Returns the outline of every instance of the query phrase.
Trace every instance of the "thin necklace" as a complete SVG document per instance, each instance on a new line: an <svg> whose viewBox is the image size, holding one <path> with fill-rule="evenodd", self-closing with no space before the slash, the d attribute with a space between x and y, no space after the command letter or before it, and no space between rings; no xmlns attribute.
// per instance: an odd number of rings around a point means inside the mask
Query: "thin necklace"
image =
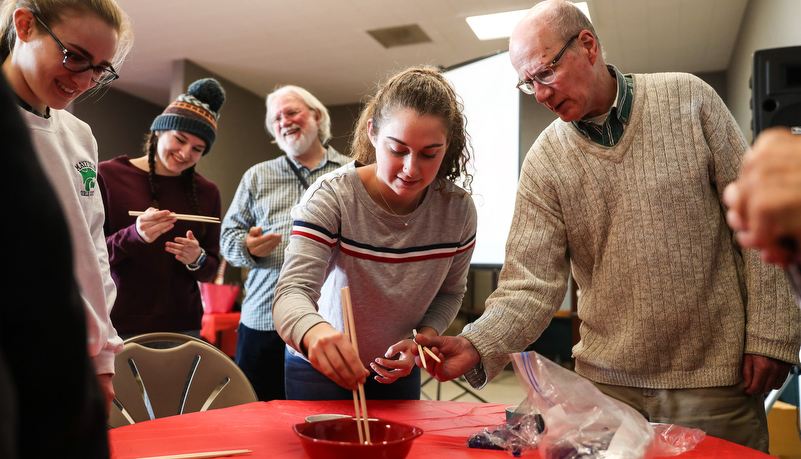
<svg viewBox="0 0 801 459"><path fill-rule="evenodd" d="M374 181L378 192L383 201L392 214L400 221L405 225L403 226L407 226L412 217L409 218L409 220L405 221L396 213L388 203L381 192L377 180L377 173L374 176ZM414 209L416 209L420 199L422 192L418 194L417 199L415 203Z"/></svg>

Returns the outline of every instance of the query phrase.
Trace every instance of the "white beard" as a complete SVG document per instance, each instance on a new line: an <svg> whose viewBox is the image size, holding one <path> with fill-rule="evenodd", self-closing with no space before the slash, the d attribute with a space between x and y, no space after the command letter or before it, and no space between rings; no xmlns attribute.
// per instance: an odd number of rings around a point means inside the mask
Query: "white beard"
<svg viewBox="0 0 801 459"><path fill-rule="evenodd" d="M276 138L276 142L281 150L282 150L289 155L295 157L300 156L307 152L312 145L318 134L317 126L314 126L313 130L306 132L300 131L300 136L293 141L287 142L281 134Z"/></svg>

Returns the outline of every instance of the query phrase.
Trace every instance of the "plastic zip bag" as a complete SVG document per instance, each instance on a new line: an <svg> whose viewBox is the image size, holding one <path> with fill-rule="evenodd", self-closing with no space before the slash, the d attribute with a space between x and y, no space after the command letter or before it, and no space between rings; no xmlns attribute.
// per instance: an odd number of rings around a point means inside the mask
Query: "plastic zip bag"
<svg viewBox="0 0 801 459"><path fill-rule="evenodd" d="M511 416L507 412L507 423L493 426L486 428L481 432L472 435L468 440L467 445L472 448L504 450L516 457L520 456L524 450L536 448L539 441L539 435L544 429L542 418L527 398L519 405Z"/></svg>
<svg viewBox="0 0 801 459"><path fill-rule="evenodd" d="M638 412L629 406L602 393L589 381L579 375L556 364L534 352L526 352L511 355L518 380L535 410L541 414L546 428L539 436L539 448L542 459L636 459L678 454L692 449L706 436L702 431L671 425L657 426L660 435L655 435L654 427Z"/></svg>

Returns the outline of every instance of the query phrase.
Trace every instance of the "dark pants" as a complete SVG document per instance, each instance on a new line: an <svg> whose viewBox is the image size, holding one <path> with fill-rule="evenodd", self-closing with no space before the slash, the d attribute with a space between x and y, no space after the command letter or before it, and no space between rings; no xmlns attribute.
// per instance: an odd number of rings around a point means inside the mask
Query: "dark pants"
<svg viewBox="0 0 801 459"><path fill-rule="evenodd" d="M260 401L281 400L285 399L284 384L284 361L285 343L276 331L262 331L251 329L240 323L237 340L235 361L248 378Z"/></svg>
<svg viewBox="0 0 801 459"><path fill-rule="evenodd" d="M352 391L342 387L317 370L307 361L291 354L287 351L285 356L286 376L286 387L287 399L294 400L350 400L354 397ZM373 374L369 377L364 385L366 400L420 400L421 384L420 368L415 366L409 375L401 378L390 384L382 384L375 380Z"/></svg>

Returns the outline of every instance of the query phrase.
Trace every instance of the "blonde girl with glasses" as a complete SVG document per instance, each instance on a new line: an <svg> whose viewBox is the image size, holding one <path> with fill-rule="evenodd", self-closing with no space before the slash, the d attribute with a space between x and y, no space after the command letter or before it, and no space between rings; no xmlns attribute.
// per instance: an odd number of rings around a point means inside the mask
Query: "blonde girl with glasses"
<svg viewBox="0 0 801 459"><path fill-rule="evenodd" d="M69 226L73 252L74 270L87 318L88 352L93 359L95 368L108 408L114 395L111 379L114 373L114 354L122 349L122 342L112 324L109 315L116 296L115 284L111 278L103 229L104 213L102 200L97 187L97 144L88 126L63 109L84 92L112 81L132 44L131 21L113 0L6 0L0 8L0 56L3 73L15 95L23 117L30 131L38 159L58 197Z"/></svg>
<svg viewBox="0 0 801 459"><path fill-rule="evenodd" d="M318 179L292 211L293 229L275 292L273 314L277 331L289 345L285 360L285 388L288 399L317 400L350 398L358 383L363 383L367 399L420 399L420 370L415 364L413 330L434 337L445 331L460 309L476 235L476 210L470 194L457 184L471 181L465 165L471 156L460 99L449 82L433 67L408 68L389 79L364 108L354 134L353 155L356 160ZM350 289L358 348L358 354L344 335L340 289L346 286Z"/></svg>

